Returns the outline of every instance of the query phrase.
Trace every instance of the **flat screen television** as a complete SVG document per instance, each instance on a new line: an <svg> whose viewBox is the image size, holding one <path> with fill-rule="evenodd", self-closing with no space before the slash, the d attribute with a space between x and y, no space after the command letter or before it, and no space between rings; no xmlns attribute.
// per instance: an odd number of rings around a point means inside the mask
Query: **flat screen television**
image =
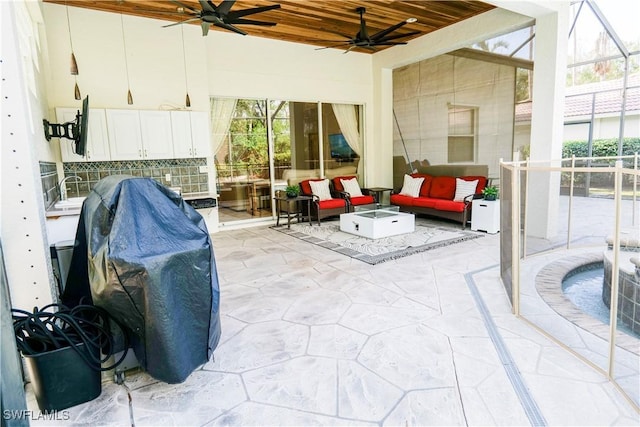
<svg viewBox="0 0 640 427"><path fill-rule="evenodd" d="M68 139L72 141L74 153L80 156L84 156L86 152L88 130L89 108L89 101L87 95L82 102L82 111L78 110L76 116L75 120L61 124L51 123L45 119L43 121L45 137L47 141L54 137Z"/></svg>
<svg viewBox="0 0 640 427"><path fill-rule="evenodd" d="M343 134L339 133L339 134L328 134L331 157L339 161L351 161L358 157L348 144Z"/></svg>

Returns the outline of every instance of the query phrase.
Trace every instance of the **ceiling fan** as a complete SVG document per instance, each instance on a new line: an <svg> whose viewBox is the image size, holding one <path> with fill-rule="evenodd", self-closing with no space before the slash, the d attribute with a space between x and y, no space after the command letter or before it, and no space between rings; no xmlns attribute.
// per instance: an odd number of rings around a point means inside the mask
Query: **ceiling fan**
<svg viewBox="0 0 640 427"><path fill-rule="evenodd" d="M181 12L189 14L190 18L171 24L163 26L163 28L190 22L201 20L202 35L207 36L211 24L246 36L246 32L236 27L235 25L248 25L275 26L277 23L244 19L244 17L250 15L280 8L280 4L233 11L231 9L236 0L223 0L217 7L211 0L198 0L202 9L199 10L175 0L170 0L181 8Z"/></svg>
<svg viewBox="0 0 640 427"><path fill-rule="evenodd" d="M316 49L317 50L338 47L349 46L345 53L356 48L361 48L376 51L376 46L383 46L404 45L408 42L394 41L398 39L415 35L420 34L420 31L413 31L409 33L390 35L405 24L416 22L417 18L409 18L384 30L378 32L370 36L369 35L363 15L366 10L363 6L356 9L360 16L360 29L354 38L343 34L335 33L345 38L348 40L340 41L330 40L325 42L337 42L328 46Z"/></svg>

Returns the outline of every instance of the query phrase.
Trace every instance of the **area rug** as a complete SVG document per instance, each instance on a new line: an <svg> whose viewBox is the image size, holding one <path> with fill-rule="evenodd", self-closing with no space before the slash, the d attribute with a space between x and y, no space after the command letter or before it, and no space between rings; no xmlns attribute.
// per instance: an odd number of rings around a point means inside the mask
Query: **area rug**
<svg viewBox="0 0 640 427"><path fill-rule="evenodd" d="M310 243L318 245L345 255L373 265L421 252L454 244L484 236L482 233L453 228L428 225L420 222L420 218L416 218L415 232L406 234L377 239L370 239L339 231L339 221L323 221L321 227L316 224L310 226L308 223L292 224L290 230L285 226L271 228Z"/></svg>

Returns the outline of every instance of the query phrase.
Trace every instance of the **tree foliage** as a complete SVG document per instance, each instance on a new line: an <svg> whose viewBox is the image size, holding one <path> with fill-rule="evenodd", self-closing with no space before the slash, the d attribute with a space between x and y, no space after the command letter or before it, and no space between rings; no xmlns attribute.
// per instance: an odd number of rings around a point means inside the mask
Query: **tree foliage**
<svg viewBox="0 0 640 427"><path fill-rule="evenodd" d="M249 176L267 178L269 167L269 155L267 133L266 102L262 100L238 100L230 126L229 134L231 139L231 158L226 161L233 164L235 169L246 169ZM280 164L290 162L291 152L288 112L288 106L284 107L273 105L271 111L278 111L279 118L272 118L271 123L271 128L273 132L275 153L274 158L276 162Z"/></svg>
<svg viewBox="0 0 640 427"><path fill-rule="evenodd" d="M618 155L618 138L610 138L606 139L598 139L593 141L592 150L592 157L610 157ZM588 157L588 141L582 140L575 140L571 141L565 141L563 145L562 158L569 158L574 155L577 157ZM640 138L623 138L622 155L631 155L640 152Z"/></svg>

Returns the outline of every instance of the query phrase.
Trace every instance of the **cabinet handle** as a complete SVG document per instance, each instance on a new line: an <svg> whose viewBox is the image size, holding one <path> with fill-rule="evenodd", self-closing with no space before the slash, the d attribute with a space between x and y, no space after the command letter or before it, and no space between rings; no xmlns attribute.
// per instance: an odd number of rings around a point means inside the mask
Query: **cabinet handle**
<svg viewBox="0 0 640 427"><path fill-rule="evenodd" d="M194 148L193 152L194 156L197 156L197 148Z"/></svg>
<svg viewBox="0 0 640 427"><path fill-rule="evenodd" d="M140 148L139 150L139 157L142 158L143 158L142 150Z"/></svg>
<svg viewBox="0 0 640 427"><path fill-rule="evenodd" d="M87 150L86 155L87 159L91 159L91 157L90 150Z"/></svg>
<svg viewBox="0 0 640 427"><path fill-rule="evenodd" d="M189 154L190 156L193 155L193 151L192 148L189 148Z"/></svg>
<svg viewBox="0 0 640 427"><path fill-rule="evenodd" d="M147 158L148 156L147 149L144 149L144 157Z"/></svg>

